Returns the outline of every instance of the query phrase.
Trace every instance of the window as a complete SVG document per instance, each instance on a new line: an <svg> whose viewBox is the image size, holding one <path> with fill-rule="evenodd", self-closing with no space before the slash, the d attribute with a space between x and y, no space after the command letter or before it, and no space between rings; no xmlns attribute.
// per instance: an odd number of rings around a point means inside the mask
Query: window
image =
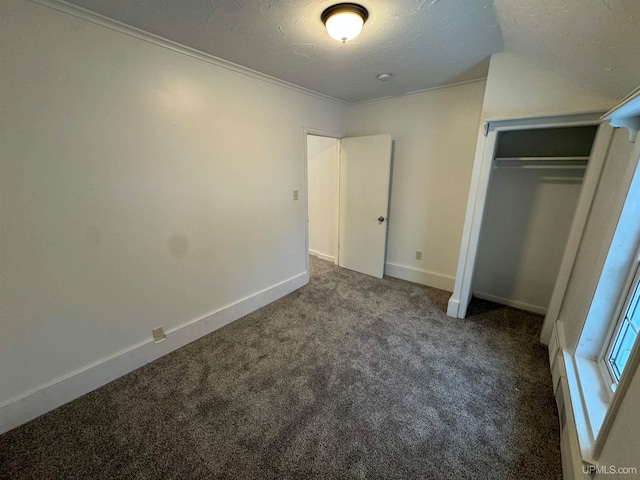
<svg viewBox="0 0 640 480"><path fill-rule="evenodd" d="M640 330L640 263L636 263L633 275L633 280L624 300L623 307L612 336L604 355L603 359L606 369L612 380L613 389L619 381L630 354L632 348Z"/></svg>

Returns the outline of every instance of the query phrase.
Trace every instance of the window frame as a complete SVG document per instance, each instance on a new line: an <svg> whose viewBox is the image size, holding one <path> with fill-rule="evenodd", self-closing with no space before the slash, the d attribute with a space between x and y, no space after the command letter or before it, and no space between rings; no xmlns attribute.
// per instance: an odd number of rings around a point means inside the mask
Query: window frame
<svg viewBox="0 0 640 480"><path fill-rule="evenodd" d="M614 371L609 361L612 351L615 347L630 306L636 292L640 287L640 251L638 251L629 271L616 308L614 317L610 327L603 339L601 351L597 359L602 378L611 387L607 390L611 398L615 391L622 375L622 371L619 378ZM634 344L638 341L639 334L635 339Z"/></svg>

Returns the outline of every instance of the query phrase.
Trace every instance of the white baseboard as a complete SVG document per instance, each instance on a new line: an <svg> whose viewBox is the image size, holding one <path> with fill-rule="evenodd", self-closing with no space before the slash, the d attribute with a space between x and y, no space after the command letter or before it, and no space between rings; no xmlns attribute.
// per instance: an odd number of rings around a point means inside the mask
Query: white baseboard
<svg viewBox="0 0 640 480"><path fill-rule="evenodd" d="M276 300L308 283L308 274L303 273L234 303L199 319L184 324L172 330L166 332L166 338L156 344L151 340L139 344L59 378L0 404L0 434L16 427L102 386L154 360L226 325Z"/></svg>
<svg viewBox="0 0 640 480"><path fill-rule="evenodd" d="M478 298L505 305L513 307L519 309L539 314L545 315L547 311L546 307L530 304L523 302L515 300L505 298L481 292L474 292L473 295Z"/></svg>
<svg viewBox="0 0 640 480"><path fill-rule="evenodd" d="M385 275L429 286L435 288L452 292L454 287L455 279L454 277L437 273L388 262L385 265Z"/></svg>
<svg viewBox="0 0 640 480"><path fill-rule="evenodd" d="M452 295L448 301L447 316L455 318L460 318L459 315L459 310L460 304L459 299L455 298Z"/></svg>
<svg viewBox="0 0 640 480"><path fill-rule="evenodd" d="M324 254L314 250L309 250L309 254L314 256L322 260L331 261L329 262L335 263L335 256Z"/></svg>

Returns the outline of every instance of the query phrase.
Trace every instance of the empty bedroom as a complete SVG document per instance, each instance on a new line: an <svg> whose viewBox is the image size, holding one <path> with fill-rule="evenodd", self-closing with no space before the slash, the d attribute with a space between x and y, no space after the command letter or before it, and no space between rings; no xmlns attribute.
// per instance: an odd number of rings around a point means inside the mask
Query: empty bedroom
<svg viewBox="0 0 640 480"><path fill-rule="evenodd" d="M633 0L370 0L359 2L272 0L5 0L0 3L0 465L0 479L88 478L281 479L288 478L590 480L640 478L640 372L640 167L640 4Z"/></svg>

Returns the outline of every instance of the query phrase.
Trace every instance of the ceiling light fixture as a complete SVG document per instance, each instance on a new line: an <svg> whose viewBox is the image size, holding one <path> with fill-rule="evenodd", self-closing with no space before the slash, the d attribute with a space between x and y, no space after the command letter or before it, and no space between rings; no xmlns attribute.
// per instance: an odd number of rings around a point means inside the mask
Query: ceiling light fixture
<svg viewBox="0 0 640 480"><path fill-rule="evenodd" d="M329 7L323 11L321 18L330 36L339 41L345 42L354 38L359 34L364 24L368 18L368 13L367 9L360 5L353 3L341 3Z"/></svg>

